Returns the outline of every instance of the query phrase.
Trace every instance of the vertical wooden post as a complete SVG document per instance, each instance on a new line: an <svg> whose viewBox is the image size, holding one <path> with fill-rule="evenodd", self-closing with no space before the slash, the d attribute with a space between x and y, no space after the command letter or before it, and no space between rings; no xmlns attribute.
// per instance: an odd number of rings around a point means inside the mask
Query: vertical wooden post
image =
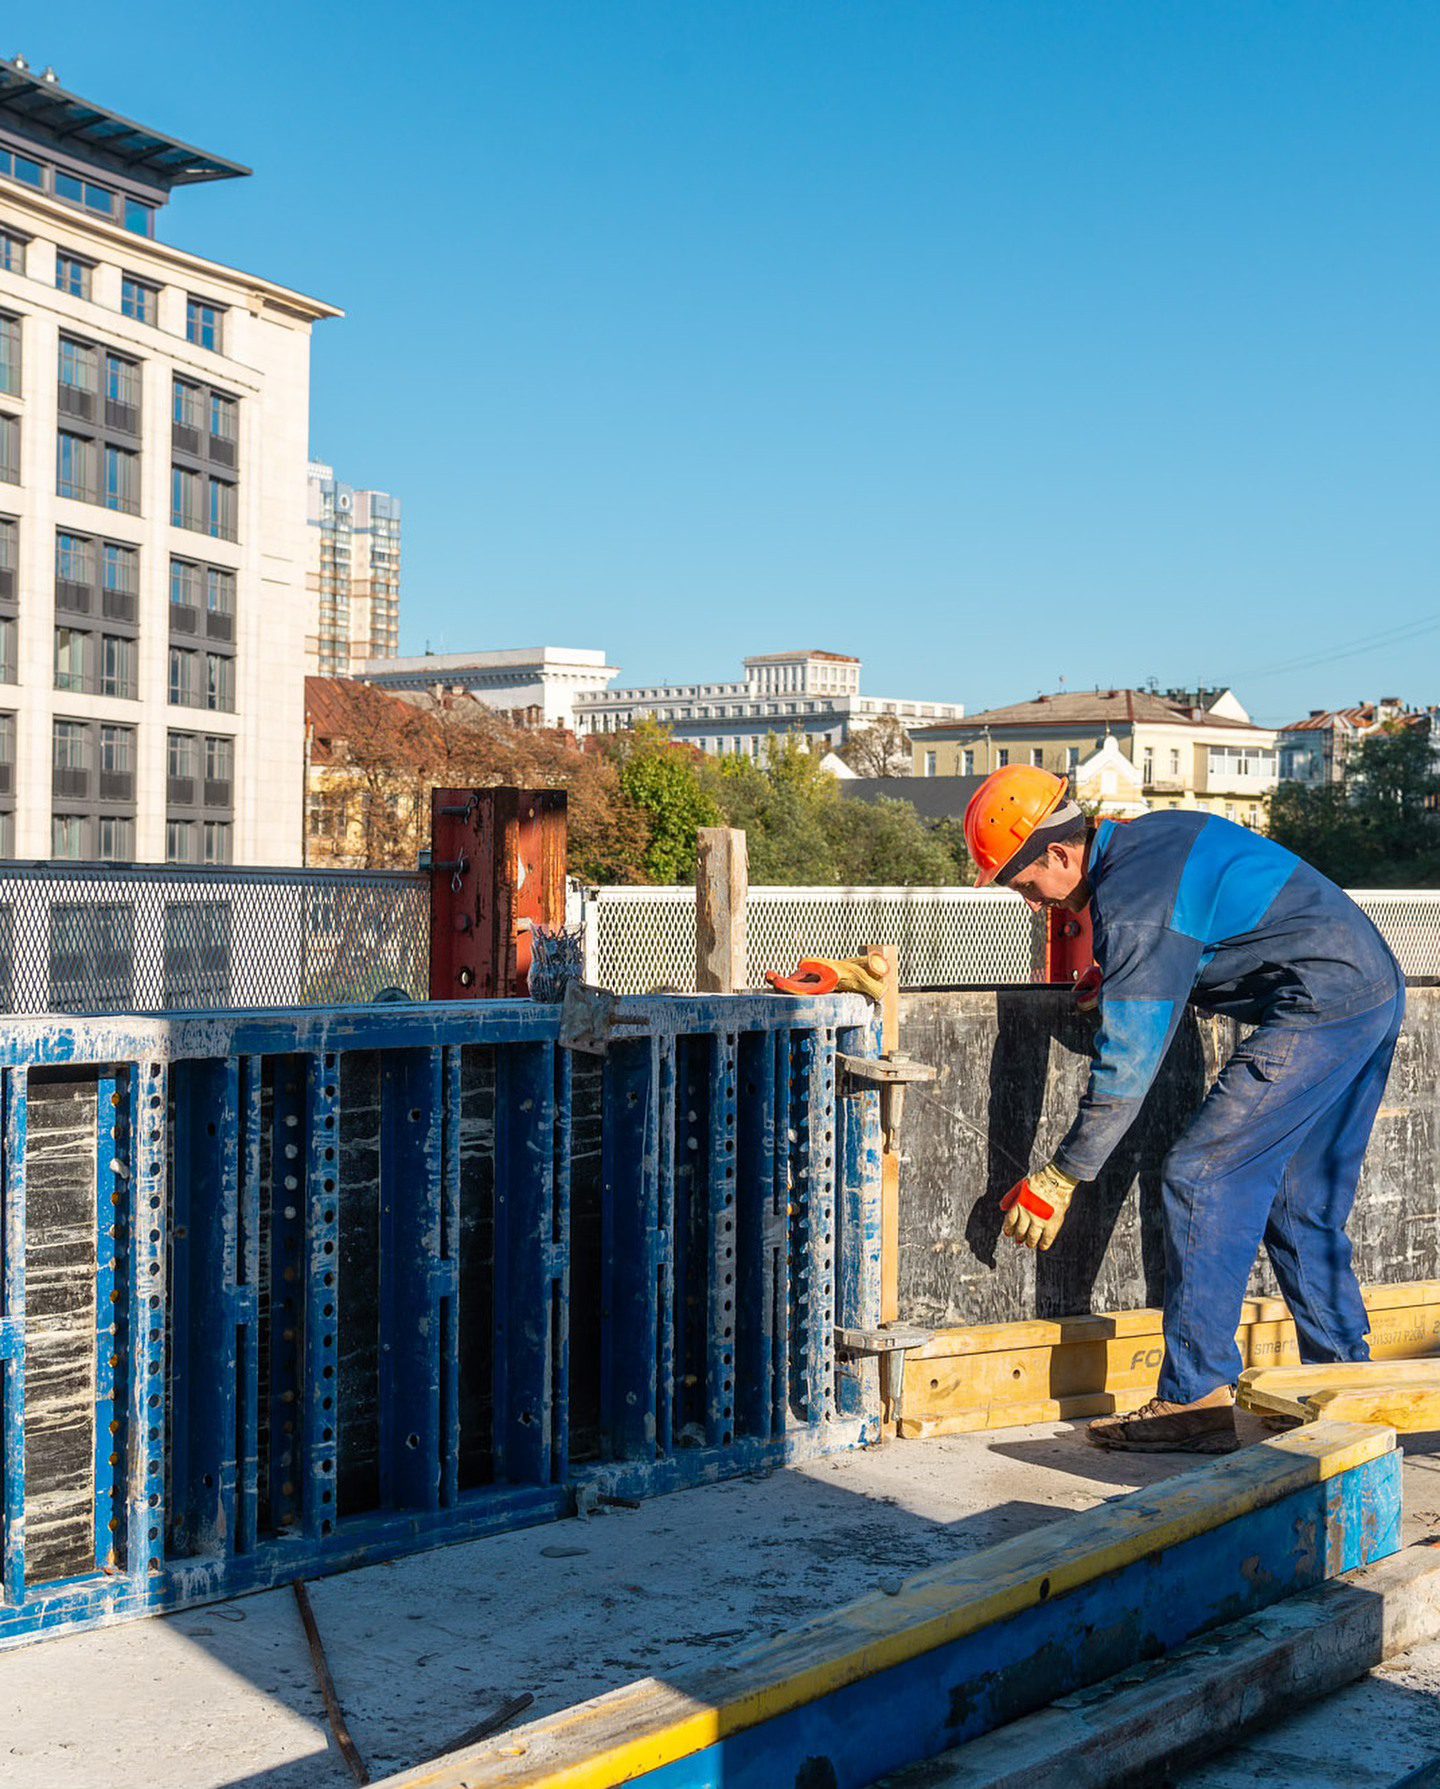
<svg viewBox="0 0 1440 1789"><path fill-rule="evenodd" d="M900 1163L898 1147L892 1146L888 1124L883 1124L884 1135L881 1187L881 1324L898 1322L899 1175ZM899 1048L898 948L892 944L867 947L885 957L887 968L881 1005L881 1055L897 1055ZM882 1107L882 1121L887 1116Z"/></svg>
<svg viewBox="0 0 1440 1789"><path fill-rule="evenodd" d="M748 894L748 857L745 831L739 829L700 828L697 837L696 904L696 992L734 993L746 986L746 905Z"/></svg>

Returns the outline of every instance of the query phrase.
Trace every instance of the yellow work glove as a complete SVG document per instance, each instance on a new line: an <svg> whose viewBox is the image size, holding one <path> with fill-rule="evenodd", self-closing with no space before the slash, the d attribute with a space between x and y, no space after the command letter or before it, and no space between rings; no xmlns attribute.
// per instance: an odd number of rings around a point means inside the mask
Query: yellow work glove
<svg viewBox="0 0 1440 1789"><path fill-rule="evenodd" d="M1063 1224L1078 1180L1052 1163L1016 1183L1000 1203L1006 1215L1003 1233L1019 1246L1045 1251L1051 1247Z"/></svg>

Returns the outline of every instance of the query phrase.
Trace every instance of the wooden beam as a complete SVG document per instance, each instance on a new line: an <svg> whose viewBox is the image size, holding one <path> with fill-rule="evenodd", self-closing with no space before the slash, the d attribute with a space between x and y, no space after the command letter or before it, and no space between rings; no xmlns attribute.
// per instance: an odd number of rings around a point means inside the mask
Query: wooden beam
<svg viewBox="0 0 1440 1789"><path fill-rule="evenodd" d="M696 992L734 994L747 986L746 911L748 892L748 857L746 835L742 829L700 828L697 835L696 902Z"/></svg>

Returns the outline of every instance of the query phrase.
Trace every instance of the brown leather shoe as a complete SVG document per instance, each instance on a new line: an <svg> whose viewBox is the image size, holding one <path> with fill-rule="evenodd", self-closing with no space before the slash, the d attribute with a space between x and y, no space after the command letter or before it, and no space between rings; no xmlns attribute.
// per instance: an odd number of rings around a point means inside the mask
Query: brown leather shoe
<svg viewBox="0 0 1440 1789"><path fill-rule="evenodd" d="M1086 1427L1087 1440L1106 1449L1142 1452L1181 1452L1213 1455L1235 1451L1241 1444L1236 1431L1233 1403L1218 1403L1195 1406L1170 1403L1156 1397L1136 1411L1097 1418Z"/></svg>

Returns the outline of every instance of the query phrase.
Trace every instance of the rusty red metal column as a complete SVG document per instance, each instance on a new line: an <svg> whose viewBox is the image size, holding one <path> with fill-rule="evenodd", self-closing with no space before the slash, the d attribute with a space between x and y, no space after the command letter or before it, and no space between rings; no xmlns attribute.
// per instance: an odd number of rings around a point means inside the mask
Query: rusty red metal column
<svg viewBox="0 0 1440 1789"><path fill-rule="evenodd" d="M1071 984L1093 964L1093 928L1090 910L1088 906L1077 914L1055 908L1049 910L1047 916L1046 953L1045 982Z"/></svg>
<svg viewBox="0 0 1440 1789"><path fill-rule="evenodd" d="M501 786L482 789L436 789L432 796L431 855L431 947L430 998L438 1000L524 996L531 957L530 924L557 926L564 924L567 841L567 799L564 790L531 790Z"/></svg>

